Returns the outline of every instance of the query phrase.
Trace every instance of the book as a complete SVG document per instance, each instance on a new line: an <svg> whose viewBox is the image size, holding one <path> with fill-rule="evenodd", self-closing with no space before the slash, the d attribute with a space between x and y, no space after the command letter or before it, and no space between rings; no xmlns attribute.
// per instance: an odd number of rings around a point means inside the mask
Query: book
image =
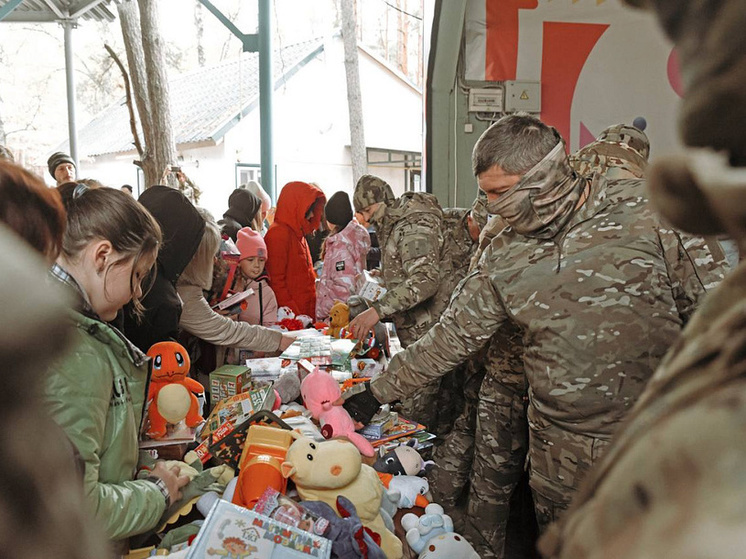
<svg viewBox="0 0 746 559"><path fill-rule="evenodd" d="M416 432L425 430L425 426L399 417L398 423L384 432L380 438L374 439L367 436L366 437L371 443L374 448L376 448L389 441L395 440L416 433Z"/></svg>
<svg viewBox="0 0 746 559"><path fill-rule="evenodd" d="M244 291L235 293L227 297L212 307L214 309L224 310L236 305L249 297L255 293L251 288Z"/></svg>
<svg viewBox="0 0 746 559"><path fill-rule="evenodd" d="M188 553L187 559L201 559L211 557L259 557L263 559L302 559L312 557L328 559L331 553L331 542L322 537L279 522L274 519L220 499L213 506Z"/></svg>

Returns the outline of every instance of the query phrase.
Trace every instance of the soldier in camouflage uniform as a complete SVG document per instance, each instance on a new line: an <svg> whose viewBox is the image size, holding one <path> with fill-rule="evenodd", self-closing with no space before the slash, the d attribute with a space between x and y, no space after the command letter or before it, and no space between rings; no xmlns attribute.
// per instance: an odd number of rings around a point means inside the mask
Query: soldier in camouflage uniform
<svg viewBox="0 0 746 559"><path fill-rule="evenodd" d="M378 177L365 175L358 180L353 195L354 208L364 221L373 223L376 227L381 251L381 271L383 284L387 291L381 298L371 304L371 308L358 315L349 325L354 336L360 338L380 320L391 319L394 323L402 347L406 348L420 337L435 323L446 306L450 295L450 284L443 281L448 271L442 264L444 248L442 226L443 214L436 198L432 194L409 192L396 199L389 184ZM433 428L437 422L437 406L432 403L438 400L439 379L418 388L417 393L402 402L402 410L405 417L418 421Z"/></svg>
<svg viewBox="0 0 746 559"><path fill-rule="evenodd" d="M608 180L643 178L648 161L650 150L650 145L646 134L634 126L623 124L617 124L607 128L599 135L595 141L587 145L571 156L570 163L574 169L584 176L590 176L595 172L605 175Z"/></svg>
<svg viewBox="0 0 746 559"><path fill-rule="evenodd" d="M530 481L541 529L567 508L582 478L601 454L654 370L706 291L722 279L723 262L714 262L704 242L685 248L678 233L662 223L649 206L640 180L609 181L596 173L590 182L572 170L560 135L533 117L518 114L503 117L483 134L474 149L473 165L480 187L489 195L488 211L501 215L511 225L493 240L476 267L458 287L441 319L421 340L393 358L388 371L346 401L347 410L361 420L375 411L375 404L406 396L423 383L437 378L483 346L502 325L512 322L523 331L523 363L529 387L529 439Z"/></svg>
<svg viewBox="0 0 746 559"><path fill-rule="evenodd" d="M746 440L743 436L746 414L746 265L742 262L695 313L684 332L659 367L601 462L593 469L563 523L552 527L540 544L545 557L581 559L612 556L618 558L660 557L729 559L743 555L746 511L742 505L746 499ZM746 246L746 179L742 165L746 158L746 131L737 125L746 106L743 84L746 73L746 4L737 0L689 2L669 0L634 1L653 6L678 51L688 88L682 103L681 130L689 145L710 145L726 151L725 155L699 149L657 161L650 170L650 200L674 225L698 234L730 233L743 250Z"/></svg>

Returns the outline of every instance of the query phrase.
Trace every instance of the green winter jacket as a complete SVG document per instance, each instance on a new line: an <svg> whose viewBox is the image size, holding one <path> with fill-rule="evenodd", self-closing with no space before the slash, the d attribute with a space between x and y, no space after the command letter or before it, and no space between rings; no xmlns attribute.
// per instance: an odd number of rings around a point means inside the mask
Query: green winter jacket
<svg viewBox="0 0 746 559"><path fill-rule="evenodd" d="M77 312L71 312L71 318L77 328L71 350L50 368L45 397L51 417L65 430L85 462L84 486L86 498L97 521L111 540L119 540L145 532L155 527L165 509L165 500L158 487L150 481L134 480L138 459L138 432L142 417L148 374L147 359L117 331L105 323L85 316Z"/></svg>

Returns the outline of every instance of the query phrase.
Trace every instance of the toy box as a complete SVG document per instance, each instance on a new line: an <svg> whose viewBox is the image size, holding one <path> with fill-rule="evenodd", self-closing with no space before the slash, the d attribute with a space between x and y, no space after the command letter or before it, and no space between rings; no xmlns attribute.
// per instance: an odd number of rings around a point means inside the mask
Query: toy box
<svg viewBox="0 0 746 559"><path fill-rule="evenodd" d="M210 392L211 404L215 405L221 400L248 390L251 385L251 369L247 367L239 365L225 365L210 373Z"/></svg>
<svg viewBox="0 0 746 559"><path fill-rule="evenodd" d="M223 500L218 500L209 513L187 556L187 559L202 559L206 557L255 557L264 559L329 558L331 553L331 542L319 536L282 523L248 509L234 505Z"/></svg>
<svg viewBox="0 0 746 559"><path fill-rule="evenodd" d="M383 296L387 290L381 284L379 280L375 278L367 271L364 270L357 285L357 294L363 298L370 302L374 302Z"/></svg>
<svg viewBox="0 0 746 559"><path fill-rule="evenodd" d="M322 536L326 532L330 525L329 521L312 513L296 502L275 490L274 488L268 487L254 506L253 510L258 513L267 516L285 524Z"/></svg>

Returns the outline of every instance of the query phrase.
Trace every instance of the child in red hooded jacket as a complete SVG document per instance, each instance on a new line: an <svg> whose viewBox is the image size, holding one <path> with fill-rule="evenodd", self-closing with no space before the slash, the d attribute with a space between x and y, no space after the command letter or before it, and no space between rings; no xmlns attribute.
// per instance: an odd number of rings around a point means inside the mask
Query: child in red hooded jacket
<svg viewBox="0 0 746 559"><path fill-rule="evenodd" d="M278 199L275 218L264 239L267 246L268 255L266 266L279 306L287 306L297 315L306 315L314 319L316 303L315 275L309 249L305 237L319 227L326 199L321 189L308 183L296 181L285 184Z"/></svg>

